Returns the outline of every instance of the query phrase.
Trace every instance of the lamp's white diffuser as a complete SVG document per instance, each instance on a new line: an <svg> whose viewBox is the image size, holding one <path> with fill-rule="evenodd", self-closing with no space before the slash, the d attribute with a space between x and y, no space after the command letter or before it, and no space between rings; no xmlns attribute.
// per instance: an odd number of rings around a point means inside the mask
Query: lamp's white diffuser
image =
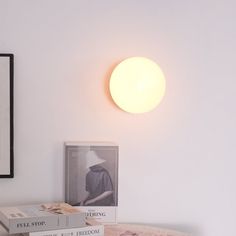
<svg viewBox="0 0 236 236"><path fill-rule="evenodd" d="M166 86L165 79L163 73L160 68L156 63L149 59L142 57L132 57L127 59L126 59L116 66L112 73L110 80L110 92L113 99L116 104L122 109L127 112L132 113L142 113L150 111L154 109L161 101L164 95Z"/></svg>

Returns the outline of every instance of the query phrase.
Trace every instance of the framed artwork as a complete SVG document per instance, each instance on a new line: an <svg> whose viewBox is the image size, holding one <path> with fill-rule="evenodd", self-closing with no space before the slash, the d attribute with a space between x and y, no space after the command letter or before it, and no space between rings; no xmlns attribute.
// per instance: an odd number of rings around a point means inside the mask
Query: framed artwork
<svg viewBox="0 0 236 236"><path fill-rule="evenodd" d="M67 142L65 145L65 161L66 167L65 174L66 172L65 187L65 201L85 212L88 217L95 218L98 222L105 223L117 223L118 191L118 146L113 143L109 143L97 142L93 143L87 142Z"/></svg>
<svg viewBox="0 0 236 236"><path fill-rule="evenodd" d="M0 54L0 178L14 178L14 173L13 140L13 83L13 77L14 55L12 54Z"/></svg>

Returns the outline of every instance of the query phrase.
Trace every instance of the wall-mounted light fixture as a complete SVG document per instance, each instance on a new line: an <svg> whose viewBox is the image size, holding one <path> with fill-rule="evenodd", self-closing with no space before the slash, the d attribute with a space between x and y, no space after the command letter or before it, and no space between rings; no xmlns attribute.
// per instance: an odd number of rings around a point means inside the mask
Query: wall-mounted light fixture
<svg viewBox="0 0 236 236"><path fill-rule="evenodd" d="M112 73L110 80L110 89L111 95L115 103L122 109L127 112L132 113L142 113L150 111L154 109L161 101L164 95L166 86L165 79L163 73L157 64L151 60L143 57L133 57L126 59L116 66Z"/></svg>

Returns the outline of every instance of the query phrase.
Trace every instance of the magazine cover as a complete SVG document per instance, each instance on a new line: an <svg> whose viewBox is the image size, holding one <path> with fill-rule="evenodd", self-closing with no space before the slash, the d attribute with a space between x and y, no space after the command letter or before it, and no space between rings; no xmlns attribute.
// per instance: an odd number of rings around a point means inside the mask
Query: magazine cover
<svg viewBox="0 0 236 236"><path fill-rule="evenodd" d="M66 186L65 193L66 202L81 209L79 210L85 211L87 216L92 217L98 221L104 223L116 223L116 219L118 202L118 146L112 143L104 143L66 142L65 145L66 178L65 182Z"/></svg>

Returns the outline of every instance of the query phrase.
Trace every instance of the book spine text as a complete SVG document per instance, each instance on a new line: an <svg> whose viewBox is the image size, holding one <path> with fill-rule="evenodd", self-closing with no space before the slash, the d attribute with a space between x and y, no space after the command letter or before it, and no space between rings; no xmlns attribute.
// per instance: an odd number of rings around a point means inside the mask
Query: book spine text
<svg viewBox="0 0 236 236"><path fill-rule="evenodd" d="M65 229L48 231L32 232L24 234L24 236L103 236L104 234L104 226L102 225L97 225L95 226L90 226L86 227L78 228Z"/></svg>

